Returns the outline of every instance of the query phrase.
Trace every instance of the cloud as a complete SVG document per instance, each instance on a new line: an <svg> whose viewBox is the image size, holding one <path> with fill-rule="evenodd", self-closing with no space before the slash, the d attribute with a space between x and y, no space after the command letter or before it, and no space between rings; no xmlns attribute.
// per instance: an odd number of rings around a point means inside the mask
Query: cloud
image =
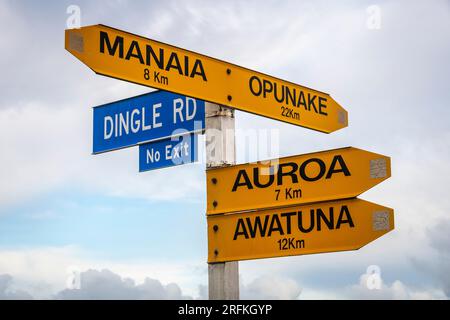
<svg viewBox="0 0 450 320"><path fill-rule="evenodd" d="M12 287L13 277L7 274L3 274L1 275L0 276L0 300L29 300L33 297L26 292L21 290L14 290Z"/></svg>
<svg viewBox="0 0 450 320"><path fill-rule="evenodd" d="M68 186L86 192L95 193L99 192L112 196L137 198L163 201L198 197L203 190L202 170L196 165L187 166L174 169L178 171L179 175L167 175L167 171L152 172L152 178L148 179L149 173L138 174L138 153L136 147L111 153L94 156L91 153L90 125L91 109L78 110L68 105L55 109L36 102L32 102L15 108L0 109L0 123L9 125L0 125L0 145L5 151L0 159L0 174L2 178L0 185L0 212L6 206L24 202Z"/></svg>
<svg viewBox="0 0 450 320"><path fill-rule="evenodd" d="M449 274L450 266L450 219L446 217L437 220L436 223L427 229L427 233L430 246L434 251L434 255L432 259L422 259L419 257L413 261L417 267L433 277L437 286L441 287L450 300L450 278Z"/></svg>
<svg viewBox="0 0 450 320"><path fill-rule="evenodd" d="M241 276L240 295L240 299L273 300L293 300L298 298L302 291L298 284L295 280L288 278L269 275L264 275L255 279L248 284L244 284L243 278Z"/></svg>
<svg viewBox="0 0 450 320"><path fill-rule="evenodd" d="M122 276L107 269L98 270L90 269L75 275L80 278L76 278L71 279L74 286L70 289L64 289L45 298L60 300L160 300L168 299L171 300L189 300L194 298L183 293L179 285L173 282L165 285L158 280L146 277L142 283L138 284L131 278ZM299 298L301 290L297 283L292 279L278 277L265 275L257 278L245 286L243 279L241 279L240 293L240 298L244 300L248 299L265 300L269 299L282 300L290 300ZM32 295L25 291L21 290L13 290L11 285L13 281L13 277L7 274L0 276L0 300L9 299L33 299ZM207 290L207 286L203 285L199 285L199 299L208 299Z"/></svg>
<svg viewBox="0 0 450 320"><path fill-rule="evenodd" d="M408 286L398 280L393 281L391 284L384 283L382 279L381 280L378 288L370 287L371 275L367 274L362 274L358 284L344 288L341 293L341 297L345 297L347 299L352 299L371 300L375 299L392 300L419 300L442 299L447 299L447 298L443 291L435 288L419 289Z"/></svg>
<svg viewBox="0 0 450 320"><path fill-rule="evenodd" d="M194 267L184 264L150 264L136 263L120 264L116 262L96 261L84 259L79 249L69 247L67 248L49 248L30 251L0 251L0 289L0 299L183 299L208 299L207 286L203 283L207 280L206 264ZM413 285L401 280L385 281L381 276L378 289L370 290L370 279L368 274L361 274L356 284L347 284L353 281L341 270L350 268L343 259L341 267L338 259L334 259L335 266L331 266L329 262L319 262L316 266L309 264L307 270L312 268L318 274L328 280L328 274L343 278L341 284L332 284L324 285L317 281L302 286L298 284L305 281L285 268L277 270L265 267L253 268L252 274L246 272L247 266L240 275L240 299L403 299L447 299L448 297L439 283L434 286L427 284ZM438 275L441 281L445 281L449 264L441 267L439 274L434 269L426 271ZM80 283L79 289L66 289L69 278L74 283ZM79 272L79 282L74 282L73 270L86 270ZM382 268L383 272L389 277L389 271ZM283 273L289 274L282 277L277 275Z"/></svg>
<svg viewBox="0 0 450 320"><path fill-rule="evenodd" d="M202 282L205 275L203 270L199 270L199 266L193 265L187 261L179 262L161 262L130 261L126 264L115 261L105 261L91 258L88 253L79 248L72 246L65 247L44 247L32 249L0 249L0 299L129 299L191 299L198 296L198 284ZM68 289L68 281L72 284L80 284L80 290ZM73 276L80 275L78 279ZM77 283L73 281L79 279Z"/></svg>
<svg viewBox="0 0 450 320"><path fill-rule="evenodd" d="M172 300L183 300L192 299L192 297L183 294L177 283L171 283L164 285L158 280L146 278L142 284L136 284L134 280L130 278L123 278L117 274L107 269L100 270L94 270L90 269L79 274L79 284L78 288L70 289L65 289L60 291L48 298L59 300L161 300L165 299ZM34 298L31 294L23 290L14 289L14 280L12 276L8 274L0 274L0 300L29 300Z"/></svg>
<svg viewBox="0 0 450 320"><path fill-rule="evenodd" d="M240 300L292 300L297 299L300 295L302 290L298 284L294 279L283 277L269 275L265 274L257 277L252 280L246 285L244 277L240 273ZM208 299L208 287L205 285L199 285L199 299Z"/></svg>
<svg viewBox="0 0 450 320"><path fill-rule="evenodd" d="M442 218L437 221L435 225L431 227L427 230L427 234L429 238L431 247L438 251L441 254L450 257L450 218Z"/></svg>
<svg viewBox="0 0 450 320"><path fill-rule="evenodd" d="M80 274L87 272L84 279L87 291L82 294L95 294L95 281L104 288L109 285L114 285L126 290L129 278L135 283L130 286L135 296L139 297L138 290L144 291L141 296L150 295L151 291L158 292L158 284L150 279L157 279L163 286L164 290L160 290L161 296L164 291L167 296L177 296L178 289L182 290L180 297L189 296L194 298L198 297L198 286L206 281L207 275L207 264L202 262L194 263L188 260L178 261L167 261L163 259L159 261L147 260L130 260L126 261L104 260L93 258L91 253L74 246L64 247L42 247L31 249L0 249L0 274L9 274L13 279L14 288L28 293L36 299L49 299L66 289L69 280L73 280L74 271ZM73 296L77 294L68 292L67 296ZM176 282L176 286L168 285Z"/></svg>
<svg viewBox="0 0 450 320"><path fill-rule="evenodd" d="M179 300L192 299L192 297L183 295L180 288L177 284L173 283L162 285L160 281L154 279L146 278L142 284L136 285L133 279L127 278L123 278L109 270L105 269L100 271L96 270L88 270L80 274L80 285L79 289L66 289L56 294L55 299L72 300L114 300L118 299L123 300L153 300L172 299Z"/></svg>

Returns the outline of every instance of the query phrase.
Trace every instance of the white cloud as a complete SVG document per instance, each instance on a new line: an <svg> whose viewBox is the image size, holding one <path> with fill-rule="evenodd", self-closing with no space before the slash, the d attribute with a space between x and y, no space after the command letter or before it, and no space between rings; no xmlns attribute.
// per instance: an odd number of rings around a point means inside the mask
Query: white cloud
<svg viewBox="0 0 450 320"><path fill-rule="evenodd" d="M1 1L0 4L0 26L1 30L14 30L14 32L2 32L2 40L0 44L0 52L2 52L2 60L8 60L13 57L16 53L21 40L17 35L17 33L22 33L26 28L26 24L21 14L17 11L5 1Z"/></svg>
<svg viewBox="0 0 450 320"><path fill-rule="evenodd" d="M126 287L128 282L116 279L133 279L133 290L143 290L143 295L150 294L151 289L158 290L156 282L147 279L157 279L165 289L160 292L172 296L177 294L178 290L182 290L181 296L199 297L198 285L205 282L207 265L188 261L129 261L125 263L120 261L95 259L82 249L72 246L66 247L43 247L32 249L20 249L0 250L0 274L8 275L14 278L14 289L20 291L27 292L36 299L49 299L66 288L68 279L73 279L74 269L82 273L86 272L86 290L83 294L95 294L95 281L106 281L99 284L107 286L109 280L114 281L111 285L122 286ZM68 297L77 293L63 293ZM99 271L104 269L113 270L103 272ZM171 283L175 283L179 288L174 287Z"/></svg>
<svg viewBox="0 0 450 320"><path fill-rule="evenodd" d="M49 247L32 249L0 250L0 276L0 295L0 299L6 299L5 292L16 298L57 299L182 299L186 298L207 299L207 288L205 284L207 277L207 264L171 261L162 262L130 261L126 263L114 261L104 261L90 258L86 252L75 247ZM302 290L294 279L264 274L246 283L245 278L240 278L241 299L296 299ZM80 273L79 289L67 288L67 282L74 279L75 272Z"/></svg>
<svg viewBox="0 0 450 320"><path fill-rule="evenodd" d="M424 259L421 257L414 259L415 266L424 272L432 276L436 285L442 288L446 295L450 298L450 278L448 274L450 267L450 219L446 217L437 220L435 224L427 228L427 234L430 246L434 252L432 259Z"/></svg>
<svg viewBox="0 0 450 320"><path fill-rule="evenodd" d="M183 262L134 262L122 263L115 261L103 261L90 259L85 253L74 247L62 247L60 248L42 248L31 250L0 250L0 299L27 299L31 297L38 299L189 299L207 299L207 287L205 283L207 276L207 264L194 264ZM253 269L251 274L245 271L240 273L240 299L418 299L447 299L444 289L440 285L431 286L426 284L418 285L409 285L399 279L389 283L384 281L382 273L379 289L370 290L367 285L369 275L361 274L357 283L352 285L345 284L352 281L352 277L346 277L344 283L337 286L317 283L311 286L299 284L305 280L291 273L286 268L273 271L273 266L265 265ZM310 264L306 267L323 276L333 274L338 278L348 266L334 259L334 266L322 264L315 266ZM73 279L73 270L79 270L81 274L80 289L70 289L66 287L68 279ZM448 266L440 275L445 277ZM282 272L289 275L281 277Z"/></svg>
<svg viewBox="0 0 450 320"><path fill-rule="evenodd" d="M13 278L9 275L0 275L0 300L15 300L32 299L31 295L23 291L19 290L15 290L12 288L12 284Z"/></svg>
<svg viewBox="0 0 450 320"><path fill-rule="evenodd" d="M361 275L359 283L348 287L342 291L342 297L349 299L362 299L366 300L371 299L398 300L418 300L441 299L447 299L445 293L441 290L433 288L430 288L426 290L413 288L406 285L398 280L395 281L390 284L383 283L382 280L379 289L370 289L367 285L370 275L366 274Z"/></svg>
<svg viewBox="0 0 450 320"><path fill-rule="evenodd" d="M61 185L84 164L79 162L80 154L87 151L82 142L86 134L81 133L78 124L84 119L83 114L72 109L62 107L58 109L49 108L38 104L33 104L20 107L0 110L0 123L9 125L0 125L0 144L3 150L0 169L2 180L0 184L0 203L5 204L12 202L22 201L33 195L53 189Z"/></svg>
<svg viewBox="0 0 450 320"><path fill-rule="evenodd" d="M189 299L193 298L183 295L178 285L174 283L164 285L159 281L154 279L146 278L142 284L135 284L134 280L127 278L123 278L107 269L100 270L102 271L92 270L88 270L80 274L80 287L73 289L66 289L56 294L55 299L72 300L141 300L168 299L172 300Z"/></svg>
<svg viewBox="0 0 450 320"><path fill-rule="evenodd" d="M306 300L322 299L329 300L415 300L423 300L448 299L444 291L438 287L431 287L427 286L417 287L406 284L399 280L395 280L390 283L384 282L381 276L379 286L374 286L369 274L365 273L360 276L358 283L336 288L305 287L299 299Z"/></svg>
<svg viewBox="0 0 450 320"><path fill-rule="evenodd" d="M244 280L241 276L240 291L240 299L275 300L293 300L298 298L302 291L298 284L295 280L277 276L263 275L246 284L245 285Z"/></svg>

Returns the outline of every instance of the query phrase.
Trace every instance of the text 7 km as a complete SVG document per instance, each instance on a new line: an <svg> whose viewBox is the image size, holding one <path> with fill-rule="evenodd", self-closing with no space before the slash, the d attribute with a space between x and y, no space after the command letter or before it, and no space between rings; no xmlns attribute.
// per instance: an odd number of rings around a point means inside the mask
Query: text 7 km
<svg viewBox="0 0 450 320"><path fill-rule="evenodd" d="M280 194L282 198L282 199L287 200L293 199L297 199L302 197L302 190L300 189L285 188L283 193L282 194L281 189L276 189L275 192L276 199L277 201L280 200Z"/></svg>

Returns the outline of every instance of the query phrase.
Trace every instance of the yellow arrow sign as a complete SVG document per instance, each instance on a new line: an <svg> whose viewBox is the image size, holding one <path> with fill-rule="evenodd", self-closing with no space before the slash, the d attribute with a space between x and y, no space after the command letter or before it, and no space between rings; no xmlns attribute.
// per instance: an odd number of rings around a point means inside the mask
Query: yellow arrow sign
<svg viewBox="0 0 450 320"><path fill-rule="evenodd" d="M208 216L208 263L210 263L308 254L352 250L356 250L394 229L394 220L393 209L358 199L351 199L275 209L248 213Z"/></svg>
<svg viewBox="0 0 450 320"><path fill-rule="evenodd" d="M344 148L277 159L266 162L260 162L220 168L207 169L207 215L284 206L355 197L391 176L390 158L382 155L354 148Z"/></svg>
<svg viewBox="0 0 450 320"><path fill-rule="evenodd" d="M347 112L334 100L328 94L289 82L196 53L102 25L95 25L76 29L65 30L65 48L94 71L99 74L185 95L285 122L328 133L348 126Z"/></svg>

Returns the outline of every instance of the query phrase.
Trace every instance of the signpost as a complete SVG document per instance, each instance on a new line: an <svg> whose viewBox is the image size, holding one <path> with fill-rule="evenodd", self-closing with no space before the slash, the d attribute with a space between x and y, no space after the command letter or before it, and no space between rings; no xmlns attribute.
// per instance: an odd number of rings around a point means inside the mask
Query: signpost
<svg viewBox="0 0 450 320"><path fill-rule="evenodd" d="M139 145L139 171L142 172L185 164L196 162L198 157L197 139L197 135L193 134L189 134L159 141Z"/></svg>
<svg viewBox="0 0 450 320"><path fill-rule="evenodd" d="M207 168L217 167L221 167L235 164L236 159L235 150L235 122L233 110L216 104L206 103L206 136L205 143ZM230 262L212 263L208 265L208 279L209 283L208 288L210 300L239 300L239 266L238 261Z"/></svg>
<svg viewBox="0 0 450 320"><path fill-rule="evenodd" d="M244 213L208 216L208 263L288 256L341 251L358 249L394 229L394 218L392 209L358 199L351 199L306 205Z"/></svg>
<svg viewBox="0 0 450 320"><path fill-rule="evenodd" d="M203 55L102 25L95 25L65 31L65 48L94 71L99 74L192 97L296 125L327 133L343 128L348 125L347 112L329 94L241 67Z"/></svg>
<svg viewBox="0 0 450 320"><path fill-rule="evenodd" d="M348 125L348 113L329 94L203 55L102 25L95 25L65 31L65 48L96 73L142 85L163 90L111 103L94 108L93 154L139 145L139 168L141 172L197 161L197 134L206 130L208 252L209 299L239 299L239 260L277 257L358 249L394 229L393 209L354 198L391 176L391 166L389 157L351 147L289 157L263 162L235 165L234 112L231 108L330 134Z"/></svg>
<svg viewBox="0 0 450 320"><path fill-rule="evenodd" d="M259 162L226 167L207 170L207 215L275 207L355 197L390 177L391 173L390 158L382 155L351 147L277 159L264 163Z"/></svg>
<svg viewBox="0 0 450 320"><path fill-rule="evenodd" d="M96 154L132 146L142 143L169 138L175 136L190 133L201 133L205 128L205 105L203 101L163 91L156 91L150 93L110 103L93 108L94 112L93 129L93 153Z"/></svg>

